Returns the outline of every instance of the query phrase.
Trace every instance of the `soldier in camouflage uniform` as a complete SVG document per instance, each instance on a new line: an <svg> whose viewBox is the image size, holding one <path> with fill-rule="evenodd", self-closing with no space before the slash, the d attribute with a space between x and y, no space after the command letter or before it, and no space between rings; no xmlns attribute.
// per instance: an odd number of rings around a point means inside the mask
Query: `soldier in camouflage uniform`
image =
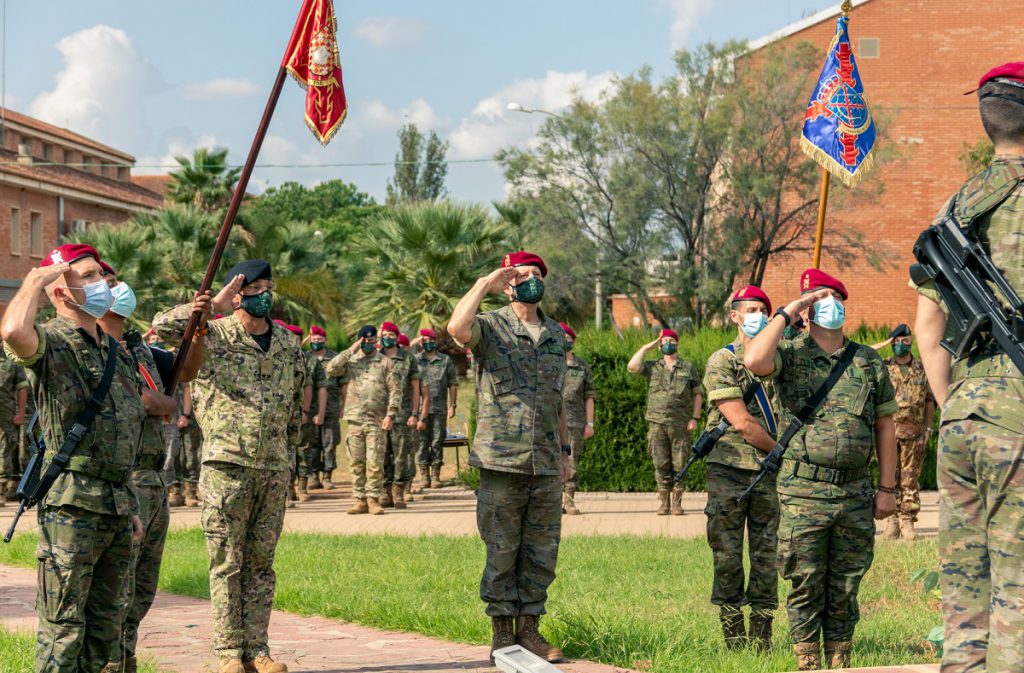
<svg viewBox="0 0 1024 673"><path fill-rule="evenodd" d="M324 367L319 359L309 351L303 351L307 384L303 394L303 406L301 410L301 423L300 442L296 450L295 479L294 484L299 501L309 501L311 497L308 492L312 480L312 488L321 488L317 475L321 467L319 463L319 442L320 428L324 421L327 399L327 379ZM304 336L304 330L296 325L287 325L286 329L295 334L300 345Z"/></svg>
<svg viewBox="0 0 1024 673"><path fill-rule="evenodd" d="M29 384L23 368L10 361L0 348L0 507L4 506L8 491L13 497L23 466L20 453L20 437L22 427L27 424L26 411L29 392Z"/></svg>
<svg viewBox="0 0 1024 673"><path fill-rule="evenodd" d="M357 339L351 348L334 357L327 365L327 375L344 377L346 386L345 419L348 424L346 440L355 501L348 513L353 515L367 513L378 515L385 513L380 504L382 484L382 468L385 440L383 433L392 431L399 412L401 393L398 380L393 368L393 361L379 353L376 344L376 328L367 324L359 330Z"/></svg>
<svg viewBox="0 0 1024 673"><path fill-rule="evenodd" d="M897 513L887 519L882 539L894 539L901 538L912 541L918 536L914 525L920 510L920 488L919 481L929 437L931 436L935 405L924 371L923 363L912 355L912 333L904 323L894 330L889 339L895 355L885 361L894 389L899 409L894 416L897 454L897 480L899 491Z"/></svg>
<svg viewBox="0 0 1024 673"><path fill-rule="evenodd" d="M953 362L939 344L948 321L938 291L930 284L919 288L916 331L920 351L934 396L942 411L938 442L939 528L940 579L945 625L942 673L1024 671L1024 500L1024 375L993 342L985 343ZM956 195L956 215L961 225L969 228L1018 294L1024 292L1024 258L1020 242L1024 234L1024 61L995 68L980 79L978 94L983 127L995 145L995 157L986 170L968 180ZM943 219L949 204L940 209L938 220Z"/></svg>
<svg viewBox="0 0 1024 673"><path fill-rule="evenodd" d="M665 328L657 339L645 345L634 354L627 365L628 372L643 376L649 383L646 417L649 429L648 436L649 449L654 465L659 498L658 515L683 515L682 498L684 485L675 483L674 478L688 459L691 448L692 432L698 427L703 401L703 391L698 371L691 363L678 357L678 334ZM644 361L647 352L660 347L662 359ZM671 511L669 500L671 494Z"/></svg>
<svg viewBox="0 0 1024 673"><path fill-rule="evenodd" d="M336 447L341 438L340 425L340 417L343 404L344 393L343 388L344 382L342 377L327 375L327 397L324 420L320 427L319 443L315 444L317 453L312 460L321 468L320 483L325 490L333 490L332 475L337 466L336 457ZM322 327L314 325L310 329L310 350L324 368L326 374L326 364L338 354L326 346L326 332Z"/></svg>
<svg viewBox="0 0 1024 673"><path fill-rule="evenodd" d="M454 416L457 403L457 381L455 369L451 359L448 355L437 351L437 333L431 329L422 329L419 340L423 350L418 359L419 366L425 385L429 387L429 412L423 416L424 427L419 434L419 447L417 461L419 468L422 488L439 488L441 484L440 473L443 465L444 441L447 435L447 420Z"/></svg>
<svg viewBox="0 0 1024 673"><path fill-rule="evenodd" d="M567 368L564 395L570 446L572 450L569 460L569 471L568 478L563 487L562 510L564 514L579 515L574 499L578 486L578 464L583 452L585 440L593 436L596 393L591 369L588 363L572 351L577 336L570 326L565 323L559 323L566 336L566 356Z"/></svg>
<svg viewBox="0 0 1024 673"><path fill-rule="evenodd" d="M730 425L707 458L707 538L713 553L714 573L711 603L719 606L721 623L727 648L735 649L749 642L764 651L771 647L773 615L778 606L777 574L775 566L779 509L775 475L766 476L741 503L740 498L758 472L761 458L774 447L782 404L774 379L756 379L742 364L746 346L765 326L771 313L771 301L757 286L746 286L734 293L730 302L730 321L737 326L737 336L730 346L718 350L709 358L703 381L710 405L706 430L711 431L725 418ZM747 404L742 403L744 394L756 382L762 392ZM749 583L745 579L743 560L745 536L750 560ZM743 607L750 605L749 631L745 629Z"/></svg>
<svg viewBox="0 0 1024 673"><path fill-rule="evenodd" d="M291 473L289 453L300 437L299 415L306 379L304 358L291 333L267 319L273 305L271 265L259 259L238 263L228 272L223 289L212 300L208 293L155 317L154 328L170 344L180 341L191 312L200 310L204 316L182 368L182 380L191 380L197 418L204 432L203 461L199 487L202 500L202 522L210 558L210 585L214 630L213 646L220 657L220 673L285 673L288 667L270 659L267 634L276 580L272 562L284 519L285 500ZM208 320L212 308L229 316L219 320Z"/></svg>
<svg viewBox="0 0 1024 673"><path fill-rule="evenodd" d="M68 464L39 505L39 522L37 610L39 618L35 671L81 671L95 673L119 656L120 616L124 588L130 577L133 541L140 541L143 531L136 494L127 479L138 454L146 412L138 373L127 351L114 342L112 354L110 340L96 322L113 303L96 251L88 245L63 245L52 251L39 267L30 271L6 310L0 330L7 354L14 363L25 367L37 399L48 464L53 459L102 378L108 357L116 358L115 372L108 392L88 431L72 452ZM34 324L44 288L57 316L43 325Z"/></svg>
<svg viewBox="0 0 1024 673"><path fill-rule="evenodd" d="M447 329L458 345L473 349L477 372L477 427L469 463L479 469L480 481L477 496L477 524L488 553L479 593L492 620L492 657L495 649L518 644L551 662L561 660L563 652L546 641L538 629L540 616L544 614L548 587L554 579L560 537L562 484L568 476L569 444L562 393L566 369L564 332L539 309L547 269L539 255L520 252L506 255L500 268L480 279L457 304ZM488 294L504 294L512 303L498 310L477 314L480 304Z"/></svg>
<svg viewBox="0 0 1024 673"><path fill-rule="evenodd" d="M393 370L400 390L399 414L394 428L386 435L381 504L386 507L393 506L398 509L406 508L405 493L408 455L413 449L417 426L420 422L421 376L414 354L398 347L399 328L393 323L386 322L381 325L381 354L392 360Z"/></svg>
<svg viewBox="0 0 1024 673"><path fill-rule="evenodd" d="M412 489L416 474L416 461L420 445L420 438L427 425L424 419L428 417L430 394L426 383L421 378L420 385L420 406L418 410L418 421L415 426L409 429L410 441L410 449L407 453L403 468L405 485L404 490L404 499L408 503L413 501ZM419 366L418 358L412 347L407 335L400 333L398 337L398 344L400 348L407 351L417 359L417 365Z"/></svg>
<svg viewBox="0 0 1024 673"><path fill-rule="evenodd" d="M179 483L179 488L183 487L183 505L190 507L200 506L198 486L201 469L203 434L195 416L190 383L183 383L178 385L176 392L180 413L172 422L179 435L177 451L175 455L175 476Z"/></svg>
<svg viewBox="0 0 1024 673"><path fill-rule="evenodd" d="M777 479L780 507L778 566L782 576L793 584L786 604L799 670L814 670L821 667L821 640L823 636L826 664L833 668L849 667L854 631L860 616L857 599L860 582L872 563L875 529L873 518L886 518L896 510L895 490L896 461L893 415L897 409L894 392L882 359L870 348L844 338L846 289L840 280L816 269L809 269L801 276L801 297L777 312L764 330L747 345L743 362L754 375L775 377L788 411L795 415L824 382L847 348L853 348L853 359L825 399L790 442ZM809 331L791 341L780 342L786 324L805 307L811 307ZM876 493L873 489L870 466L872 451L877 454L882 483Z"/></svg>

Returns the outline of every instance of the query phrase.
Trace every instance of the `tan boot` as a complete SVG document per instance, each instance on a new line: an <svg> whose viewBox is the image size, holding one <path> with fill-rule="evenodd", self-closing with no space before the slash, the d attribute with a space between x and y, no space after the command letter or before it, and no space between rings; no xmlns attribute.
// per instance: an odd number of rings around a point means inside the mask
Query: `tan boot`
<svg viewBox="0 0 1024 673"><path fill-rule="evenodd" d="M259 655L246 667L250 673L287 673L288 669L285 664L276 662L267 655Z"/></svg>
<svg viewBox="0 0 1024 673"><path fill-rule="evenodd" d="M324 471L322 475L321 483L324 490L334 490L335 486L332 481L330 472Z"/></svg>
<svg viewBox="0 0 1024 673"><path fill-rule="evenodd" d="M576 491L575 489L568 489L563 492L563 502L562 506L563 512L568 515L578 515L582 512L575 506L574 498Z"/></svg>
<svg viewBox="0 0 1024 673"><path fill-rule="evenodd" d="M386 513L381 505L380 499L375 497L369 497L367 500L368 508L368 512L372 515L382 515Z"/></svg>
<svg viewBox="0 0 1024 673"><path fill-rule="evenodd" d="M442 487L441 474L441 465L431 466L431 488L437 489Z"/></svg>
<svg viewBox="0 0 1024 673"><path fill-rule="evenodd" d="M381 507L393 507L394 503L392 497L392 490L393 484L384 484L382 488L382 493L379 502Z"/></svg>
<svg viewBox="0 0 1024 673"><path fill-rule="evenodd" d="M6 481L0 481L0 507L4 507L6 504Z"/></svg>
<svg viewBox="0 0 1024 673"><path fill-rule="evenodd" d="M752 610L749 619L748 642L761 652L766 652L770 650L772 646L772 637L773 611L769 610Z"/></svg>
<svg viewBox="0 0 1024 673"><path fill-rule="evenodd" d="M184 487L184 504L189 507L196 507L200 505L197 484L193 482L185 482Z"/></svg>
<svg viewBox="0 0 1024 673"><path fill-rule="evenodd" d="M895 540L900 538L900 527L897 515L894 514L887 518L885 527L881 536L881 539L886 540Z"/></svg>
<svg viewBox="0 0 1024 673"><path fill-rule="evenodd" d="M515 643L523 647L539 657L553 663L561 662L564 657L563 652L558 648L551 645L539 632L539 616L527 615L516 618L516 630Z"/></svg>
<svg viewBox="0 0 1024 673"><path fill-rule="evenodd" d="M743 613L738 610L719 615L724 639L727 649L734 650L743 648L747 642L747 635L745 626Z"/></svg>
<svg viewBox="0 0 1024 673"><path fill-rule="evenodd" d="M366 498L356 498L354 505L346 513L352 515L364 514L368 513L368 504Z"/></svg>
<svg viewBox="0 0 1024 673"><path fill-rule="evenodd" d="M392 490L392 500L396 509L405 509L407 506L404 495L405 487L404 485L400 485L394 484Z"/></svg>
<svg viewBox="0 0 1024 673"><path fill-rule="evenodd" d="M494 660L494 651L512 646L516 644L514 632L514 623L515 621L513 617L491 617L492 625L492 637L490 655L490 659L493 664Z"/></svg>
<svg viewBox="0 0 1024 673"><path fill-rule="evenodd" d="M112 662L108 662L101 671L101 673L137 673L137 659L133 656L125 658L125 661Z"/></svg>
<svg viewBox="0 0 1024 673"><path fill-rule="evenodd" d="M413 486L413 490L412 492L417 494L421 493L426 489L430 487L429 467L421 465L418 468L418 482Z"/></svg>
<svg viewBox="0 0 1024 673"><path fill-rule="evenodd" d="M316 471L312 475L307 478L307 490L319 489L323 489L323 485L318 477Z"/></svg>
<svg viewBox="0 0 1024 673"><path fill-rule="evenodd" d="M404 493L404 498L407 503L415 501L412 494L413 488L413 484L411 478L410 481L405 484Z"/></svg>
<svg viewBox="0 0 1024 673"><path fill-rule="evenodd" d="M307 502L311 500L311 497L308 492L308 477L297 477L297 484L296 493L298 502Z"/></svg>
<svg viewBox="0 0 1024 673"><path fill-rule="evenodd" d="M682 506L682 499L683 491L681 487L673 488L671 504L672 502L672 514L678 516L684 515L684 510Z"/></svg>
<svg viewBox="0 0 1024 673"><path fill-rule="evenodd" d="M815 671L821 669L821 652L820 643L816 641L814 642L802 643L794 644L794 650L797 661L798 670L803 671Z"/></svg>
<svg viewBox="0 0 1024 673"><path fill-rule="evenodd" d="M180 507L185 505L185 499L182 494L182 490L180 484L173 484L168 491L168 507Z"/></svg>
<svg viewBox="0 0 1024 673"><path fill-rule="evenodd" d="M913 541L917 539L918 535L915 525L915 518L913 514L900 514L898 518L899 520L899 529L901 538L908 541Z"/></svg>
<svg viewBox="0 0 1024 673"><path fill-rule="evenodd" d="M219 673L246 673L246 668L240 658L221 658L219 668Z"/></svg>
<svg viewBox="0 0 1024 673"><path fill-rule="evenodd" d="M659 507L657 511L657 515L670 515L670 503L669 505L671 491L664 489L658 491L659 503L660 501Z"/></svg>
<svg viewBox="0 0 1024 673"><path fill-rule="evenodd" d="M851 659L852 641L826 641L824 645L825 660L831 669L848 668L851 666Z"/></svg>

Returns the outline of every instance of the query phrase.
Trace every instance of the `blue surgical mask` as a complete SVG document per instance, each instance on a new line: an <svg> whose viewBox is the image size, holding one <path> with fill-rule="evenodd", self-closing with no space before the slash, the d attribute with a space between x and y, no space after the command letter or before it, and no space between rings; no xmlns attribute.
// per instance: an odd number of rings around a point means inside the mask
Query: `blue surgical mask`
<svg viewBox="0 0 1024 673"><path fill-rule="evenodd" d="M815 302L813 322L826 329L838 329L842 328L845 322L845 308L842 302L837 301L832 295Z"/></svg>
<svg viewBox="0 0 1024 673"><path fill-rule="evenodd" d="M85 298L83 304L76 304L72 298L70 303L89 315L97 319L103 317L113 304L113 296L106 280L101 280L86 285L80 288L84 292Z"/></svg>
<svg viewBox="0 0 1024 673"><path fill-rule="evenodd" d="M113 302L109 310L114 313L125 318L130 317L134 312L137 306L137 299L135 294L131 287L125 282L120 282L110 290L113 297Z"/></svg>
<svg viewBox="0 0 1024 673"><path fill-rule="evenodd" d="M758 334L767 326L769 321L765 315L759 311L755 313L749 313L744 315L743 322L740 328L746 336L753 338Z"/></svg>

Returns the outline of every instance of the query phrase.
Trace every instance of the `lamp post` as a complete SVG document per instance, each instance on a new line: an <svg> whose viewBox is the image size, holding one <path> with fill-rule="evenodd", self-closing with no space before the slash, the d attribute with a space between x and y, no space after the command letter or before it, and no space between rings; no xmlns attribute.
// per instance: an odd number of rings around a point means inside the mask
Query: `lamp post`
<svg viewBox="0 0 1024 673"><path fill-rule="evenodd" d="M595 307L594 312L596 329L601 330L603 325L603 287L600 272L596 274L594 289L595 297ZM528 114L539 113L548 115L552 117L560 118L562 116L550 111L538 108L528 108L517 102L509 102L506 107L510 111L519 112ZM600 247L601 243L598 239L598 255L600 258Z"/></svg>

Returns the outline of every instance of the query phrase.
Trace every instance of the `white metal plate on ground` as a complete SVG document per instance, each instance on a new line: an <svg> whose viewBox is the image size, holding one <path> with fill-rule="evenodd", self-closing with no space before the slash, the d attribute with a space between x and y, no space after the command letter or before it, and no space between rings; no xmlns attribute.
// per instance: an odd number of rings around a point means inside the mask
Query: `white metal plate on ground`
<svg viewBox="0 0 1024 673"><path fill-rule="evenodd" d="M494 653L496 668L505 673L562 673L558 668L518 645L515 645L497 650Z"/></svg>

